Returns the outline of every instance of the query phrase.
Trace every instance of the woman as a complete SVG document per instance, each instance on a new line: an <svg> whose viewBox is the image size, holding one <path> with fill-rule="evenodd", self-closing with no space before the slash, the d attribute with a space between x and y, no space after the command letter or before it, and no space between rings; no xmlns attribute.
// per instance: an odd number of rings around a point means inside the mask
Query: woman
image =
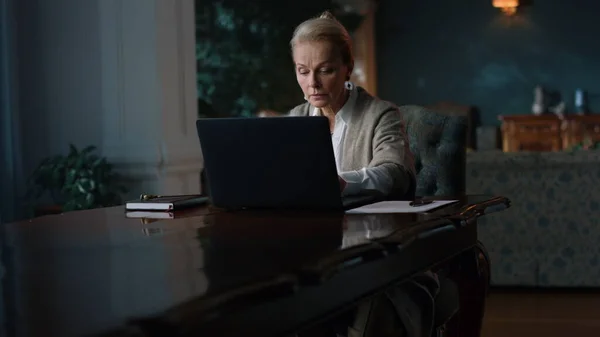
<svg viewBox="0 0 600 337"><path fill-rule="evenodd" d="M368 192L374 192L385 196L403 198L411 198L414 193L415 175L413 158L409 148L404 126L399 111L395 105L373 97L362 88L354 86L349 80L354 64L351 40L347 31L328 11L318 18L307 20L297 27L290 42L297 80L307 102L291 110L289 116L326 116L329 120L336 162L343 196Z"/></svg>
<svg viewBox="0 0 600 337"><path fill-rule="evenodd" d="M395 105L372 96L363 89L349 82L354 64L351 40L347 31L328 11L319 17L305 21L297 27L290 42L297 79L307 102L292 109L288 116L326 116L329 120L336 163L343 195L348 195L373 192L392 198L413 199L415 191L415 173L413 157L410 151L404 124L399 111ZM438 287L437 277L429 272L399 286L391 288L382 295L359 305L354 318L340 324L347 327L347 335L372 337L389 336L430 336L433 311L433 299ZM320 326L316 331L309 331L306 335L327 335Z"/></svg>

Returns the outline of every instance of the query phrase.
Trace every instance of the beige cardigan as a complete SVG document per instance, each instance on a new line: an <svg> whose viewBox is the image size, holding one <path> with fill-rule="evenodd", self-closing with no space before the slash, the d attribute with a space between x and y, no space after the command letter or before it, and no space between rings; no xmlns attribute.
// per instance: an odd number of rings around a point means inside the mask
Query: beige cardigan
<svg viewBox="0 0 600 337"><path fill-rule="evenodd" d="M414 198L415 184L415 172L413 155L410 151L404 123L400 112L396 105L372 96L359 86L355 105L349 118L343 150L342 171L360 170L364 167L372 167L381 166L386 168L395 181L391 197L410 199ZM288 116L310 116L310 112L314 109L308 102L294 108L289 112Z"/></svg>

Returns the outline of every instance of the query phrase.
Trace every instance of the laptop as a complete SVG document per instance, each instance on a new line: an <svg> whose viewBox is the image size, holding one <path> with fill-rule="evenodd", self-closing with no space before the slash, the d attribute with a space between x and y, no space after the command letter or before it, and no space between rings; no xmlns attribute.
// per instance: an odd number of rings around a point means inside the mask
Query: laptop
<svg viewBox="0 0 600 337"><path fill-rule="evenodd" d="M266 118L209 118L197 120L196 125L203 155L209 197L214 206L227 209L331 210L343 210L361 206L379 200L373 195L354 196L342 198L335 161L328 119L324 117L270 117Z"/></svg>

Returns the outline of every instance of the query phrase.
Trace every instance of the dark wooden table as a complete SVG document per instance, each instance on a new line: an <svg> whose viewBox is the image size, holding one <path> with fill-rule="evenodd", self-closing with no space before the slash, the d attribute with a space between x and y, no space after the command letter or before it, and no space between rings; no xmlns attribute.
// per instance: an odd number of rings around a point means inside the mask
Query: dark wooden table
<svg viewBox="0 0 600 337"><path fill-rule="evenodd" d="M337 213L267 212L251 211L228 213L206 207L177 214L175 219L152 221L127 218L122 206L48 216L2 226L2 263L6 272L2 281L7 336L74 336L102 334L108 336L282 336L316 323L420 271L457 261L455 271L467 280L472 296L462 292L463 309L453 325L467 336L466 323L482 310L468 311L484 304L482 296L476 296L476 285L482 285L481 250L477 250L476 218L488 212L509 207L509 200L500 197L470 196L459 199L458 203L423 214L346 215Z"/></svg>

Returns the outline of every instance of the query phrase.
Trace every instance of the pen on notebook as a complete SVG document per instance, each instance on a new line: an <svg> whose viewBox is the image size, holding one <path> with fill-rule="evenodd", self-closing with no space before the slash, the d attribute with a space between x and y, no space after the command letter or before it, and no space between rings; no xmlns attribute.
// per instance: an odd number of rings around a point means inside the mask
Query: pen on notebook
<svg viewBox="0 0 600 337"><path fill-rule="evenodd" d="M164 197L172 198L176 198L195 197L203 197L200 195L161 195L145 194L141 194L139 198L142 201L146 201L159 198L166 198Z"/></svg>
<svg viewBox="0 0 600 337"><path fill-rule="evenodd" d="M143 201L152 199L160 197L161 196L156 195L146 194L141 194L139 198L140 200L144 200Z"/></svg>
<svg viewBox="0 0 600 337"><path fill-rule="evenodd" d="M415 199L415 200L410 202L409 205L413 207L417 207L427 205L433 203L433 200L428 200L420 198L421 199Z"/></svg>

